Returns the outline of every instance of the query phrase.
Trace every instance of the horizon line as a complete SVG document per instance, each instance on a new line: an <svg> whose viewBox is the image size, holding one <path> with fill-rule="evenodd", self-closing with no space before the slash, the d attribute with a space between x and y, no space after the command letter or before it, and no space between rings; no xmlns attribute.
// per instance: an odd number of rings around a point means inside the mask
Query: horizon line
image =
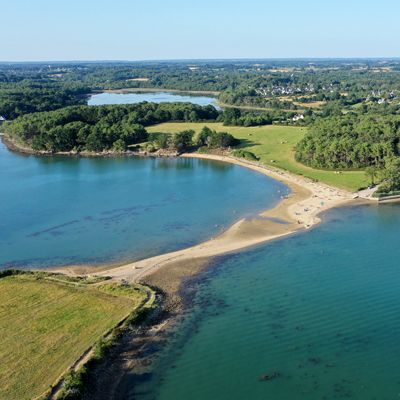
<svg viewBox="0 0 400 400"><path fill-rule="evenodd" d="M60 63L143 63L166 62L213 62L236 61L240 62L251 61L377 61L382 60L386 61L395 60L400 60L400 56L387 56L383 57L375 56L373 57L279 57L261 58L257 57L253 58L246 57L240 58L182 58L160 59L142 59L138 60L120 59L81 59L59 60L54 59L52 60L8 60L0 61L0 64L16 64L23 63L27 64Z"/></svg>

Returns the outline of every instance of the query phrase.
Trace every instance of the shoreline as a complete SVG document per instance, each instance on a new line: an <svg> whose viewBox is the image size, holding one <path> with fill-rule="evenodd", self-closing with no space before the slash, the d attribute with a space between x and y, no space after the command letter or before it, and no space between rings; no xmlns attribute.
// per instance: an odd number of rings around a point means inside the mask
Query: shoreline
<svg viewBox="0 0 400 400"><path fill-rule="evenodd" d="M272 209L266 209L253 218L242 218L220 234L194 246L131 262L104 266L76 265L52 268L51 270L72 275L87 273L138 282L143 278L165 266L192 259L209 258L234 252L289 235L300 230L308 229L320 222L319 214L331 208L342 205L358 197L358 194L348 192L344 190L331 187L325 184L266 165L227 155L219 155L195 153L185 153L177 156L184 158L194 158L228 163L247 168L283 183L291 189L291 193L287 196L281 196L281 201ZM6 136L2 136L2 141L9 150L20 153L26 153L46 156L55 154L41 153L28 149L10 139ZM94 156L94 154L82 154L58 153L58 155L81 156ZM131 153L118 154L120 156L139 156ZM103 153L95 156L117 156L117 154L107 154Z"/></svg>
<svg viewBox="0 0 400 400"><path fill-rule="evenodd" d="M162 92L182 94L201 95L207 95L217 97L220 93L219 91L191 90L168 89L162 88L156 88L131 88L111 89L107 89L101 90L94 92L94 94L105 93L119 93L123 94L130 93L135 93L139 92L146 93L155 93Z"/></svg>
<svg viewBox="0 0 400 400"><path fill-rule="evenodd" d="M8 150L21 155L31 155L43 157L50 157L63 156L81 158L102 158L125 157L138 157L161 158L177 157L179 155L175 152L159 154L161 153L139 152L130 150L122 151L116 151L108 150L99 152L89 151L58 151L56 152L44 150L35 150L15 141L5 134L1 134L0 138L0 142L4 144Z"/></svg>
<svg viewBox="0 0 400 400"><path fill-rule="evenodd" d="M153 88L130 88L112 89L96 90L91 92L88 96L104 93L124 94L135 93L167 93L194 96L198 95L201 96L210 96L215 98L217 106L221 108L235 108L247 111L251 111L260 112L264 111L269 112L277 109L253 105L255 106L243 104L242 105L232 104L225 103L219 100L218 98L222 91L191 90L173 89L157 88L151 87ZM281 111L288 112L294 112L292 113L304 112L306 108L300 108L296 109L284 109Z"/></svg>
<svg viewBox="0 0 400 400"><path fill-rule="evenodd" d="M130 371L139 367L139 371L146 369L155 354L148 349L166 339L170 330L187 306L184 293L187 283L198 277L212 266L212 258L236 252L311 228L320 222L319 214L334 207L344 205L358 196L288 172L230 156L192 153L179 155L184 158L195 158L229 163L249 169L281 182L290 187L292 192L281 200L274 208L266 210L251 218L242 218L221 234L194 246L134 262L130 262L119 266L107 266L107 268L74 266L57 268L52 271L72 275L92 274L98 276L108 276L115 280L135 282L139 282L150 287L158 288L166 295L165 300L156 313L160 318L146 320L138 331L126 335L112 352L113 366L109 366L108 360L94 371L105 377L100 379L98 388L106 394L105 387L111 380L113 384L107 389L114 392L122 389Z"/></svg>
<svg viewBox="0 0 400 400"><path fill-rule="evenodd" d="M165 300L158 311L165 318L146 324L141 336L128 335L113 352L111 366L109 362L105 363L99 371L102 378L96 386L96 398L104 400L116 394L124 394L128 388L133 386L151 372L152 364L158 355L157 346L168 340L169 335L180 318L184 318L185 312L190 306L190 287L208 271L214 268L213 257L227 255L263 243L288 236L315 226L321 221L320 214L334 207L348 204L357 196L313 181L284 172L227 156L222 156L199 154L185 154L181 157L206 159L231 163L248 168L284 183L290 187L292 192L278 203L276 207L261 212L257 218L241 219L220 235L192 247L97 272L93 269L92 274L109 276L117 280L127 280L158 288L165 294ZM285 224L278 222L285 219ZM326 202L321 205L322 198ZM75 273L69 269L67 273ZM59 271L66 273L65 269Z"/></svg>
<svg viewBox="0 0 400 400"><path fill-rule="evenodd" d="M149 277L162 269L164 273L166 268L173 269L174 265L192 262L199 259L206 259L235 252L276 239L290 235L301 230L306 230L318 224L321 220L318 215L334 207L343 205L358 197L356 194L333 188L324 184L280 170L229 156L223 156L204 154L185 153L180 156L186 158L197 158L230 163L253 170L285 184L291 188L292 192L281 200L276 207L263 211L257 217L239 220L221 234L215 237L191 247L167 253L115 267L99 271L94 268L92 272L99 276L109 276L115 279L137 282ZM75 274L75 268L67 267L57 270L69 274ZM185 274L179 274L173 278L180 281L185 278Z"/></svg>

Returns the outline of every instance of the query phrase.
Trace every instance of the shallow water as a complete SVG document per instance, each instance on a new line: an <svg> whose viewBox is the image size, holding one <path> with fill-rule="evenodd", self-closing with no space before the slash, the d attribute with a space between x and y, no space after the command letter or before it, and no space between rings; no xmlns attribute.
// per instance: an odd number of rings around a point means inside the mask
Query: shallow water
<svg viewBox="0 0 400 400"><path fill-rule="evenodd" d="M238 255L221 258L196 286L194 305L155 365L150 380L132 389L130 395L138 394L137 399L182 400L186 399L197 400L209 399L228 400L245 399L298 400L337 399L382 400L399 398L400 392L399 361L400 357L400 248L398 241L400 230L400 205L386 205L382 206L362 206L332 210L325 218L326 222L311 231L270 243ZM276 372L278 377L269 381L260 380L263 374L272 375Z"/></svg>
<svg viewBox="0 0 400 400"><path fill-rule="evenodd" d="M15 266L44 267L71 264L116 262L139 259L192 245L216 235L240 218L272 206L279 201L280 196L287 193L287 187L258 173L229 164L192 159L104 158L47 157L25 156L9 152L0 142L0 268Z"/></svg>
<svg viewBox="0 0 400 400"><path fill-rule="evenodd" d="M168 103L175 102L189 102L203 106L212 105L218 109L220 108L215 97L213 97L202 95L184 95L176 93L166 92L159 91L161 92L125 93L103 93L92 95L88 101L89 105L131 104L139 103L144 101L157 103L168 102Z"/></svg>

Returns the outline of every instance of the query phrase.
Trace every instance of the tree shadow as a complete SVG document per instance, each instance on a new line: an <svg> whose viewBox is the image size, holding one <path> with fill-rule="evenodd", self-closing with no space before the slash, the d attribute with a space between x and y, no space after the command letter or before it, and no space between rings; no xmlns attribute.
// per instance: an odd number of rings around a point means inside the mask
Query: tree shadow
<svg viewBox="0 0 400 400"><path fill-rule="evenodd" d="M261 143L253 141L254 140L248 139L239 139L239 141L237 145L235 145L235 148L239 149L242 148L253 146L261 145Z"/></svg>

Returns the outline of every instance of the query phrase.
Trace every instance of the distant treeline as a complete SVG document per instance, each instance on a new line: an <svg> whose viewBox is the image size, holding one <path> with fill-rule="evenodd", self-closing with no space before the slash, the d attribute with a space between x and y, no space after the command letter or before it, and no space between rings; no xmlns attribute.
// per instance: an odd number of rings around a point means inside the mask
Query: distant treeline
<svg viewBox="0 0 400 400"><path fill-rule="evenodd" d="M277 110L302 110L312 102L338 102L342 108L371 103L398 103L400 91L400 62L396 60L290 60L231 61L180 62L106 63L8 64L0 64L0 103L4 104L0 109L0 115L4 114L10 119L27 112L45 111L77 103L74 92L71 99L54 98L54 105L47 101L45 96L54 95L45 91L70 90L81 90L86 93L95 90L130 88L140 88L211 91L220 92L220 101L235 106L260 107ZM2 101L8 90L13 92L11 110L5 107L10 101ZM36 91L37 96L24 99L20 94L29 90ZM324 104L310 105L319 109ZM39 105L42 97L46 101Z"/></svg>
<svg viewBox="0 0 400 400"><path fill-rule="evenodd" d="M6 90L0 90L0 115L8 120L16 118L22 115L37 112L50 111L73 105L86 104L87 100L85 94L89 93L89 89L81 87L44 87L40 85L17 86Z"/></svg>
<svg viewBox="0 0 400 400"><path fill-rule="evenodd" d="M297 113L291 112L287 112L280 110L273 110L269 111L257 112L242 111L238 108L226 108L224 112L221 115L219 119L222 122L227 126L242 126L247 127L254 126L269 125L275 122L282 122L286 123Z"/></svg>
<svg viewBox="0 0 400 400"><path fill-rule="evenodd" d="M223 92L219 95L219 99L221 103L238 106L257 107L268 108L276 110L297 110L299 107L292 102L278 99L270 98L263 97L258 94L254 88L248 89L249 88L244 89L227 90Z"/></svg>
<svg viewBox="0 0 400 400"><path fill-rule="evenodd" d="M115 150L120 151L124 150L130 145L147 141L148 135L144 127L150 125L170 121L194 122L203 121L215 121L219 115L218 111L212 106L201 106L188 103L139 103L141 104L102 106L81 106L69 107L49 112L27 114L5 124L5 132L11 139L24 144L37 151L65 152L72 151L86 151L99 152L105 150Z"/></svg>

